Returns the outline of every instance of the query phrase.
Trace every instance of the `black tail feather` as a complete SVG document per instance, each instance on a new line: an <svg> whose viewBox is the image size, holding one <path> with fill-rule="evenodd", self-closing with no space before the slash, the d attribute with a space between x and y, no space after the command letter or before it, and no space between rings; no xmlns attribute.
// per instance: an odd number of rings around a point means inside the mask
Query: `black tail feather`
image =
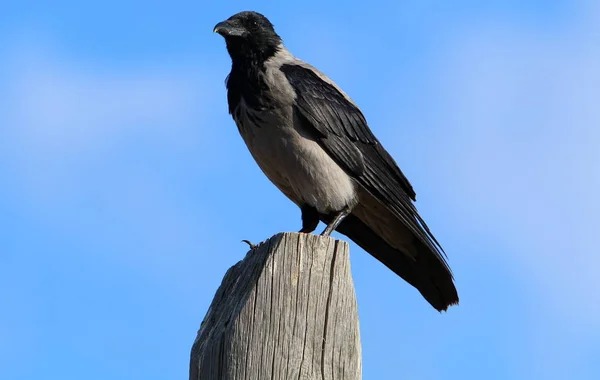
<svg viewBox="0 0 600 380"><path fill-rule="evenodd" d="M391 246L355 215L349 214L338 227L336 231L348 237L358 245L418 290L427 301L438 311L444 311L450 306L459 302L458 294L453 281L452 275L445 266L428 247L418 241L419 246L417 255L414 259Z"/></svg>

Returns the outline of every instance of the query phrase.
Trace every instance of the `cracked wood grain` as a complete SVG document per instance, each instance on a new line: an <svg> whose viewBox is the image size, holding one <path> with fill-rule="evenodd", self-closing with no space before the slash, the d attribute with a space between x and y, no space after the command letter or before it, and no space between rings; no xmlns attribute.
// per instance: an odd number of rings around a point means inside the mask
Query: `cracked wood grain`
<svg viewBox="0 0 600 380"><path fill-rule="evenodd" d="M361 380L361 350L356 296L350 270L349 251L347 242L311 234L293 233L279 233L248 252L245 258L227 271L203 321L191 350L189 380Z"/></svg>

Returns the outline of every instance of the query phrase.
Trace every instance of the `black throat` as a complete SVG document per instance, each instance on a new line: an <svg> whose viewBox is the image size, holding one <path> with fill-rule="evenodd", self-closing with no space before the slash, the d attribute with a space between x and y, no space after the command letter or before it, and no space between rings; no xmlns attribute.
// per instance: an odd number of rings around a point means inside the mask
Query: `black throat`
<svg viewBox="0 0 600 380"><path fill-rule="evenodd" d="M269 87L264 79L265 68L264 64L268 59L274 57L281 41L273 39L257 46L253 46L245 41L237 41L235 40L227 41L227 49L232 60L232 64L231 71L227 78L226 82L229 110L231 115L243 97L247 106L256 109L267 109L272 107L273 103Z"/></svg>

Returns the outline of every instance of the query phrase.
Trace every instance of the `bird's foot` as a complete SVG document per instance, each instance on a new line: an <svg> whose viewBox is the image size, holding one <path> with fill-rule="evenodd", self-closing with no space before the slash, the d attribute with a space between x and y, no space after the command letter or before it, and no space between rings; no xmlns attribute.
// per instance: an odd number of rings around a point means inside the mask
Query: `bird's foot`
<svg viewBox="0 0 600 380"><path fill-rule="evenodd" d="M297 232L300 233L305 233L309 234L313 232L316 228L316 226L314 227L310 226L308 227L304 226Z"/></svg>
<svg viewBox="0 0 600 380"><path fill-rule="evenodd" d="M346 207L335 216L331 223L329 223L325 229L321 234L321 236L330 236L331 234L339 225L344 219L344 218L350 214L350 208Z"/></svg>
<svg viewBox="0 0 600 380"><path fill-rule="evenodd" d="M319 215L317 211L314 207L307 205L302 205L301 210L302 228L298 233L311 233L315 230L319 223Z"/></svg>

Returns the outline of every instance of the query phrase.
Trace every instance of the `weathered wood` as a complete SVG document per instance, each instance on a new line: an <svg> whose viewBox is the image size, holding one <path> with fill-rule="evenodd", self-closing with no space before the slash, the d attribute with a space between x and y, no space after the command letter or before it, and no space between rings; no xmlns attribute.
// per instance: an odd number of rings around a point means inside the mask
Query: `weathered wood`
<svg viewBox="0 0 600 380"><path fill-rule="evenodd" d="M228 270L201 325L191 351L189 380L282 380L286 379L353 380L361 379L361 354L356 297L350 271L349 250L346 242L311 234L279 233L249 252L246 257Z"/></svg>

